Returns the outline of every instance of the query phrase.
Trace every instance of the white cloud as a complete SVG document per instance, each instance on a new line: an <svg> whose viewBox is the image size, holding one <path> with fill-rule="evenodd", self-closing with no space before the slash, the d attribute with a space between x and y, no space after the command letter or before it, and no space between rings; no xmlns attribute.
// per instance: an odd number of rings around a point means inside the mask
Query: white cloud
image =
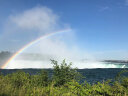
<svg viewBox="0 0 128 96"><path fill-rule="evenodd" d="M55 14L54 14L52 10L46 7L37 7L33 8L29 10L27 10L21 13L13 15L10 16L10 21L16 25L17 25L17 27L24 29L30 30L34 30L47 33L48 31L52 31L58 28L59 27L58 22L59 24L59 16Z"/></svg>
<svg viewBox="0 0 128 96"><path fill-rule="evenodd" d="M11 50L16 49L14 50L21 48L24 44L28 43L33 40L41 36L42 35L62 29L69 27L67 26L65 27L66 24L61 22L60 24L60 21L59 16L52 11L52 9L46 7L40 6L39 7L35 7L31 9L28 9L22 12L20 12L13 14L10 15L5 23L4 34L3 33L1 42L2 41L4 40L5 42L3 46L8 46L10 43L12 46L7 47L10 48ZM14 43L13 41L19 41ZM15 45L17 42L17 46L15 46ZM14 49L14 45L15 47Z"/></svg>

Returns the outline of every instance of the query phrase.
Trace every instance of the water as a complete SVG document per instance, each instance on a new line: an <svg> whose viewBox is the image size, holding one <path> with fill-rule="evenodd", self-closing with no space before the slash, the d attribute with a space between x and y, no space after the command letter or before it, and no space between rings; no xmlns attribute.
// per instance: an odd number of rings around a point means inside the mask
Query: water
<svg viewBox="0 0 128 96"><path fill-rule="evenodd" d="M23 53L25 54L21 54L14 59L9 62L5 67L5 69L13 69L30 68L52 68L53 64L52 66L50 59L57 60L59 65L62 62L63 58L60 59L61 56L58 57L49 55L38 54L32 53ZM73 62L71 63L73 63L72 67L76 67L80 69L87 68L128 68L128 61L124 60L109 60L99 61L87 59L80 59L76 58L78 59L69 58L67 59L65 58L67 63ZM0 67L2 67L8 60L13 54L14 53L10 53L5 51L6 52L0 52Z"/></svg>
<svg viewBox="0 0 128 96"><path fill-rule="evenodd" d="M78 73L79 72L85 77L87 78L82 79L81 82L83 82L85 80L90 83L96 83L98 81L102 82L104 80L110 79L114 80L115 76L116 78L117 73L121 71L122 70L124 70L123 68L98 68L94 69L78 69ZM30 75L36 74L36 73L41 71L41 69L0 69L0 72L4 74L4 75L15 72L19 70L24 70L22 71L32 74ZM51 69L44 69L47 70L49 72L49 76L51 77L53 73L53 70ZM123 76L128 76L128 73L124 73ZM125 68L126 71L127 69L128 71L128 68Z"/></svg>
<svg viewBox="0 0 128 96"><path fill-rule="evenodd" d="M29 68L52 68L53 65L52 65L50 60L49 59L43 60L44 59L40 60L36 59L31 60L27 59L28 60L24 59L16 59L14 60L13 60L7 64L8 65L4 68L7 69L14 69ZM73 61L73 63L72 67L76 68L74 67L76 67L80 69L89 68L128 68L128 62L124 63L120 62L122 63L118 62L109 62L93 61L89 61L73 60L66 60L67 63L69 63L69 61ZM59 64L61 63L63 59L61 60L56 60L59 61L58 65ZM53 59L55 60L57 59Z"/></svg>

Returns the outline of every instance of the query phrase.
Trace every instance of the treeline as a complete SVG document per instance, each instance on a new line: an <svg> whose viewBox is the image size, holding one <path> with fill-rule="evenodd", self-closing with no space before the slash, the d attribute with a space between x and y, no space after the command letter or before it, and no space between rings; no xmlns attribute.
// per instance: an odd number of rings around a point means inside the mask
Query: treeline
<svg viewBox="0 0 128 96"><path fill-rule="evenodd" d="M1 51L0 54L0 67L14 54L8 51Z"/></svg>
<svg viewBox="0 0 128 96"><path fill-rule="evenodd" d="M1 51L0 54L0 58L2 58L2 59L10 56L11 54L12 56L12 53L8 51Z"/></svg>
<svg viewBox="0 0 128 96"><path fill-rule="evenodd" d="M10 58L13 54L11 52L7 51L1 51L0 54L0 61L5 61Z"/></svg>
<svg viewBox="0 0 128 96"><path fill-rule="evenodd" d="M80 79L85 77L82 76L82 75L77 72L76 68L72 68L71 65L71 63L69 64L66 63L64 59L60 66L57 61L53 60L51 60L53 65L53 76L51 77L47 77L49 76L47 71L43 70L40 72L34 75L30 75L29 73L25 73L24 71L18 71L10 74L4 75L1 74L0 77L0 96L127 96L128 94L128 77L121 77L121 74L128 71L122 71L119 73L117 75L114 81L110 80L103 81L102 83L100 82L94 83L96 84L91 84L85 81L83 84L79 83Z"/></svg>

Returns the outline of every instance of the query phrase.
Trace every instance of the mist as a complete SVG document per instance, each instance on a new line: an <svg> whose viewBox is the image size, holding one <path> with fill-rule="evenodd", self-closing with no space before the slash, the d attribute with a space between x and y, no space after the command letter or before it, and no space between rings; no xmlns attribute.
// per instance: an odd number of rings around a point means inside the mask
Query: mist
<svg viewBox="0 0 128 96"><path fill-rule="evenodd" d="M16 52L17 51L27 44L36 39L39 38L39 37L59 30L68 29L70 28L71 30L72 31L63 33L50 37L46 38L35 44L31 46L24 51L7 65L6 68L51 68L52 66L50 60L51 58L60 62L64 59L65 59L69 62L77 62L80 60L88 57L89 58L91 57L92 59L92 56L88 54L88 53L81 50L75 42L76 38L75 33L75 29L71 28L70 24L65 23L60 20L62 18L54 12L54 11L47 7L41 6L36 6L36 7L24 11L20 13L11 14L8 18L6 22L3 37L6 37L6 43L3 45L6 46L8 45L9 50ZM25 55L22 54L38 54L42 56L42 57L39 56L38 58L42 58L42 60L36 60L37 58L33 58L33 60L27 60ZM73 67L78 67L82 65L76 64L72 64L75 66ZM29 58L33 56L29 55Z"/></svg>
<svg viewBox="0 0 128 96"><path fill-rule="evenodd" d="M61 21L61 17L55 12L51 9L47 7L43 6L36 6L36 7L17 13L10 14L5 22L4 31L0 39L5 41L4 44L1 43L5 49L5 50L9 50L15 53L26 45L40 37L48 34L54 32L61 30L69 29L72 30L68 32L64 32L60 34L56 34L56 35L45 38L35 44L34 44L23 51L14 59L13 59L9 62L5 68L7 69L24 68L52 68L51 59L57 60L60 64L62 62L61 61L65 59L68 63L72 62L73 63L73 67L81 68L118 68L123 66L125 65L118 66L118 64L110 64L106 65L105 63L97 61L96 56L85 50L84 50L78 46L80 45L76 43L77 41L76 30L70 26L70 24Z"/></svg>

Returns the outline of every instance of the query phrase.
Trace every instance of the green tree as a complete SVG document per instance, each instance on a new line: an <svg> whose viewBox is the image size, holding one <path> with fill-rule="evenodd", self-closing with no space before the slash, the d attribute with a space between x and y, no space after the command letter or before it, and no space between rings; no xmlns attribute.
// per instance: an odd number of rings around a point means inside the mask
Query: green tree
<svg viewBox="0 0 128 96"><path fill-rule="evenodd" d="M59 65L57 61L53 60L51 60L51 61L53 65L53 81L55 81L55 86L58 86L63 85L68 82L72 80L77 80L79 78L80 74L78 73L76 68L71 68L72 63L67 64L64 59L60 65Z"/></svg>

